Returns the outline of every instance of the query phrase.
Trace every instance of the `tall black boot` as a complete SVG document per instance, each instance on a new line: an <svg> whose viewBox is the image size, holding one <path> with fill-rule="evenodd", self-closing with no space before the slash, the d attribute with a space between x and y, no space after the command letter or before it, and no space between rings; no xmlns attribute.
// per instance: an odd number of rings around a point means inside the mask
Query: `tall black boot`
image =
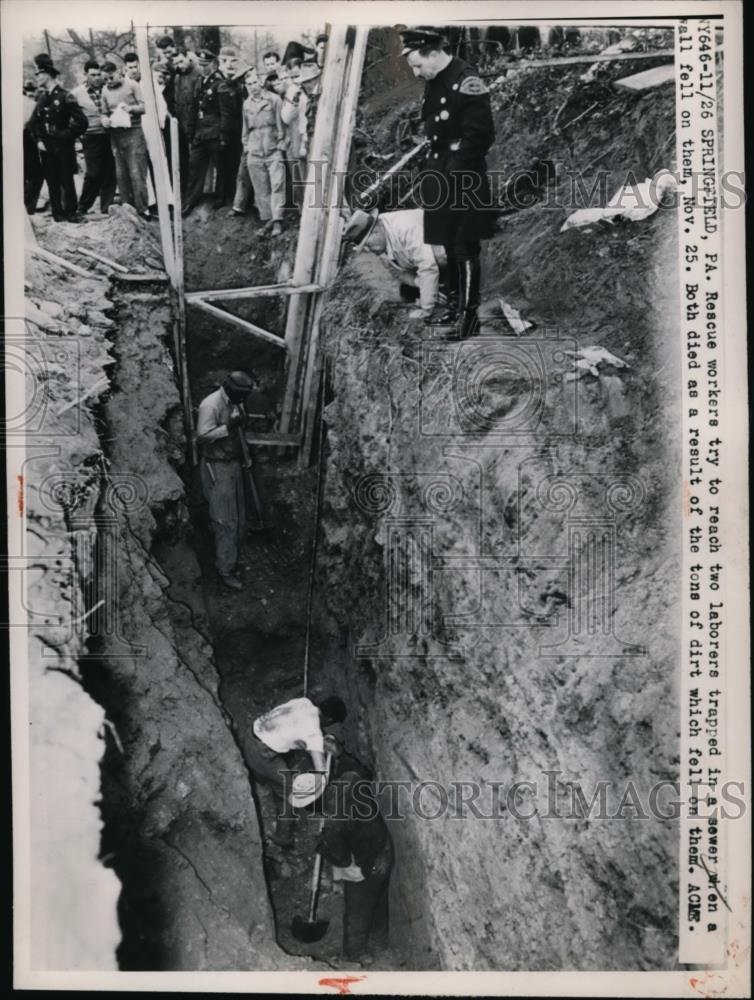
<svg viewBox="0 0 754 1000"><path fill-rule="evenodd" d="M448 263L447 268L445 285L446 295L446 303L444 308L438 308L430 319L430 325L455 326L458 318L459 292L458 288L459 268L451 247L445 246L445 250Z"/></svg>
<svg viewBox="0 0 754 1000"><path fill-rule="evenodd" d="M477 334L479 329L478 313L480 293L481 267L480 259L459 261L459 301L461 305L458 327L458 339L463 340Z"/></svg>

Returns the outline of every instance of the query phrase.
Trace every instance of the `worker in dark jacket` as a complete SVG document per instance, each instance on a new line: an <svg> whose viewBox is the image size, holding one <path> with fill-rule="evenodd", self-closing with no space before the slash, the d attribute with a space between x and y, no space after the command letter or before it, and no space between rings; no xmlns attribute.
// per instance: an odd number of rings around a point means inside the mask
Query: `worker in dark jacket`
<svg viewBox="0 0 754 1000"><path fill-rule="evenodd" d="M198 100L202 82L202 75L197 65L190 60L185 49L179 47L173 58L173 94L174 114L178 122L179 146L179 155L181 174L181 192L184 196L188 188L189 176L189 151L197 126Z"/></svg>
<svg viewBox="0 0 754 1000"><path fill-rule="evenodd" d="M44 176L37 142L31 133L28 126L36 107L37 88L34 82L28 80L23 87L23 118L24 122L23 133L24 177L24 201L28 214L34 214L44 180Z"/></svg>
<svg viewBox="0 0 754 1000"><path fill-rule="evenodd" d="M43 89L27 126L32 137L36 140L48 189L53 218L57 221L79 221L74 175L77 171L75 140L87 132L87 116L72 94L62 88L57 82L58 72L49 56L44 53L35 57L37 85Z"/></svg>
<svg viewBox="0 0 754 1000"><path fill-rule="evenodd" d="M474 67L446 52L446 41L440 33L429 27L403 31L403 52L414 75L426 81L422 112L427 137L430 143L428 158L421 181L421 198L424 209L424 239L426 243L444 246L448 259L451 300L449 313L442 317L443 321L457 321L457 337L463 339L477 333L480 290L480 241L492 237L495 219L485 157L495 138L489 93Z"/></svg>
<svg viewBox="0 0 754 1000"><path fill-rule="evenodd" d="M184 216L189 214L202 198L206 172L209 166L214 166L219 176L220 164L221 119L221 88L226 78L218 71L216 55L210 50L202 48L197 55L202 78L197 98L196 127L191 144L189 164L189 179L186 205L183 211ZM216 205L218 199L216 185Z"/></svg>
<svg viewBox="0 0 754 1000"><path fill-rule="evenodd" d="M243 80L237 76L239 59L237 50L230 46L225 46L220 50L219 70L223 77L223 81L220 87L220 114L221 118L219 163L216 190L216 206L229 205L233 203L239 166L242 154L242 108L244 99Z"/></svg>
<svg viewBox="0 0 754 1000"><path fill-rule="evenodd" d="M369 949L380 950L388 945L389 905L388 898L389 880L394 858L392 842L386 824L379 811L370 782L364 778L364 770L343 770L336 766L331 781L325 790L322 804L325 821L318 850L333 866L333 879L344 881L343 959L369 964L373 959Z"/></svg>

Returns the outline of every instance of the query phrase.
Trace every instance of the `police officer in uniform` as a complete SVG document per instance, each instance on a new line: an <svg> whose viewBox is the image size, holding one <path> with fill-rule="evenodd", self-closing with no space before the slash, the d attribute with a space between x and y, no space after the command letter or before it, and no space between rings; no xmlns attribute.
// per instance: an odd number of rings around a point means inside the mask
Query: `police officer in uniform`
<svg viewBox="0 0 754 1000"><path fill-rule="evenodd" d="M221 92L225 79L217 67L217 57L211 50L203 49L198 51L197 56L202 76L197 102L196 127L190 149L188 190L186 204L182 214L186 216L195 208L202 196L206 171L209 166L214 166L219 176L220 171L221 113Z"/></svg>
<svg viewBox="0 0 754 1000"><path fill-rule="evenodd" d="M57 221L81 221L76 213L77 199L73 176L77 171L75 141L87 131L88 123L87 116L72 94L61 87L57 82L58 73L49 55L43 53L35 57L37 85L42 89L35 108L27 125L30 135L36 140L48 189L53 218Z"/></svg>
<svg viewBox="0 0 754 1000"><path fill-rule="evenodd" d="M489 93L473 66L449 54L445 38L435 28L402 29L403 52L414 75L426 81L422 112L430 150L421 180L420 195L424 213L424 242L444 246L448 262L449 310L437 322L456 323L457 339L464 339L478 332L478 310L480 294L480 241L493 235L495 218L485 157L495 138Z"/></svg>

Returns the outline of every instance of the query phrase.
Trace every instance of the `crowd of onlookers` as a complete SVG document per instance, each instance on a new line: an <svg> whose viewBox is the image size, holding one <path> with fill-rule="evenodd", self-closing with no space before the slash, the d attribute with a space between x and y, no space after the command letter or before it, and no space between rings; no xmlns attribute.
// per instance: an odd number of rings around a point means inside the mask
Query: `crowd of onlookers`
<svg viewBox="0 0 754 1000"><path fill-rule="evenodd" d="M302 206L308 148L319 94L327 35L318 35L315 48L292 40L281 55L275 51L264 52L261 68L244 64L235 46L224 46L217 53L205 47L190 53L165 34L156 43L157 57L151 66L158 122L170 167L177 154L184 217L209 193L215 209L226 206L232 215L244 215L253 205L270 235L282 233L285 212ZM59 73L49 54L35 56L35 80L24 84L24 174L26 211L36 212L43 184L47 184L50 209L55 221L81 221L98 199L101 212L106 213L116 197L148 219L154 215L155 169L149 154L140 63L136 53L127 53L120 62L88 60L83 64L83 81L70 92L58 84ZM77 167L76 143L80 140L85 168L80 195L73 180ZM171 119L177 120L177 150L171 141Z"/></svg>

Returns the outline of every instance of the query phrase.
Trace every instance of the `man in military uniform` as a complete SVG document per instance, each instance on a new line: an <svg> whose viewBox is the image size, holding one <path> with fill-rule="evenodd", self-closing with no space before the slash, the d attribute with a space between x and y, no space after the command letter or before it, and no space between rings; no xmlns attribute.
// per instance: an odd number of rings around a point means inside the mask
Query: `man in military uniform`
<svg viewBox="0 0 754 1000"><path fill-rule="evenodd" d="M196 126L190 149L188 190L186 204L182 214L186 216L195 208L202 196L207 167L214 166L219 176L220 160L221 120L221 88L226 78L218 71L217 58L211 50L203 49L198 51L197 55L202 77L197 99Z"/></svg>
<svg viewBox="0 0 754 1000"><path fill-rule="evenodd" d="M422 114L430 147L420 189L424 215L424 243L444 246L448 258L449 311L439 320L457 323L456 333L459 340L477 333L480 290L480 240L492 237L495 219L485 157L494 140L494 128L488 91L474 67L446 51L447 43L443 36L432 27L402 30L403 52L414 75L426 81Z"/></svg>
<svg viewBox="0 0 754 1000"><path fill-rule="evenodd" d="M73 176L77 171L75 140L86 133L88 125L86 114L72 94L62 88L57 82L58 72L49 56L44 53L35 57L36 71L36 81L42 92L27 125L30 134L37 144L41 157L42 168L49 192L50 205L55 221L81 221L76 213L77 199Z"/></svg>

